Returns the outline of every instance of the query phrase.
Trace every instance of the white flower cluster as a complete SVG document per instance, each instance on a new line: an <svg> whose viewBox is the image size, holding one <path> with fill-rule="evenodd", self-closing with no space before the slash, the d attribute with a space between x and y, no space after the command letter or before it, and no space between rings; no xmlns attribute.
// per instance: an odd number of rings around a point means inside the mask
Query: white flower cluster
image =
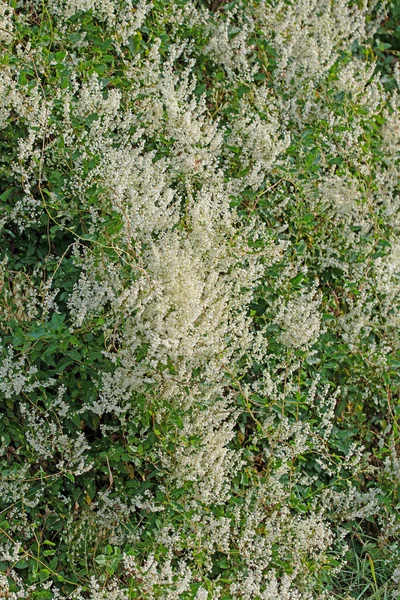
<svg viewBox="0 0 400 600"><path fill-rule="evenodd" d="M27 598L26 591L22 590L18 592L11 592L10 586L7 575L0 574L0 593L3 598L8 598L11 600L18 600L22 598ZM19 579L15 572L12 573L17 580Z"/></svg>
<svg viewBox="0 0 400 600"><path fill-rule="evenodd" d="M188 480L194 482L194 497L207 504L223 504L229 497L229 480L241 465L239 453L229 450L227 446L234 436L235 422L233 418L232 411L225 401L215 400L213 404L205 409L193 409L183 420L183 425L176 444L176 450L173 457L164 456L164 464L170 471L170 477L178 487L183 487Z"/></svg>
<svg viewBox="0 0 400 600"><path fill-rule="evenodd" d="M114 0L50 0L48 3L48 9L55 17L64 21L77 14L83 12L91 11L109 27L114 27L118 25L119 40L126 44L128 39L138 31L143 24L147 13L152 9L153 2L146 0L141 0L136 5L133 0L125 0L121 3ZM40 0L32 0L40 6Z"/></svg>
<svg viewBox="0 0 400 600"><path fill-rule="evenodd" d="M344 493L327 490L330 476L341 482L364 469L363 449L352 444L337 463L330 457L336 402L345 398L346 386L331 393L314 373L305 384L303 363L317 370L325 318L332 336L356 355L367 343L371 364L384 374L390 352L399 348L400 204L398 193L398 94L388 98L372 65L351 56L335 65L340 53L368 33L369 3L344 0L259 1L220 11L218 18L191 0L164 17L147 0L48 0L46 7L65 34L78 13L90 11L103 25L125 70L120 90L99 74L78 77L79 53L92 44L84 31L65 63L72 70L65 85L45 93L47 73L39 51L20 45L16 51L33 79L26 85L14 66L0 67L0 128L5 130L16 120L22 127L8 171L24 192L0 222L3 228L12 221L22 230L45 216L51 227L74 238L54 270L62 272L62 261L69 250L80 276L65 300L71 339L96 326L104 336L103 357L110 362L92 383L93 392L72 409L65 385L57 386L51 405L41 408L29 398L57 384L52 378L43 382L25 357L6 349L0 367L0 390L9 408L19 396L18 410L25 423L24 444L38 464L53 460L59 476L80 476L94 467L88 451L113 443L122 426L136 434L120 435L144 483L149 476L141 461L157 462L158 489L168 498L164 505L150 490L130 497L113 475L106 451L95 459L107 458L108 491L88 494L76 514L71 496L59 496L69 510L68 523L60 536L73 562L99 543L136 546L121 559L132 592L148 598L215 600L227 596L244 600L315 600L314 572L324 565L336 539L328 519L362 519L380 513L380 488L361 493L349 484ZM53 279L33 270L32 279L47 279L33 288L26 271L10 274L3 259L0 268L4 307L23 324L58 311ZM181 24L203 27L204 57L219 69L211 97L198 89L195 41L174 39ZM27 498L28 467L0 486L1 495L10 503L36 507L45 495L41 488ZM124 600L130 597L126 586L112 577L101 585L94 578L87 593L79 589L69 597ZM127 53L150 11L152 20L160 19L161 40L147 35L143 53ZM291 504L296 490L318 485L314 500L301 514ZM13 10L0 2L0 42L11 42ZM228 580L213 574L219 553L237 566ZM99 446L90 442L84 428L87 414L99 420ZM138 453L134 435L156 439L148 457ZM399 461L393 448L383 467L387 475L398 478ZM365 136L382 124L378 149L367 146ZM30 592L10 593L7 581L0 576L0 592L14 599ZM68 436L62 422L69 417L78 423L78 433ZM152 552L136 550L146 535L152 536ZM2 435L2 456L14 450L7 433ZM298 468L312 453L315 472ZM136 532L125 526L141 512ZM147 515L156 518L150 532L145 529ZM167 522L174 509L186 518ZM79 229L70 223L71 214L78 215ZM57 184L45 180L52 168ZM241 447L246 427L253 432ZM40 0L28 3L42 13ZM295 156L291 145L305 143ZM390 221L392 229L388 235L382 224ZM229 93L236 98L229 111ZM24 521L17 534L31 526ZM308 422L298 415L314 414Z"/></svg>
<svg viewBox="0 0 400 600"><path fill-rule="evenodd" d="M276 322L282 329L279 339L283 344L289 348L297 348L306 347L312 344L317 338L320 332L321 324L321 320L318 309L320 305L321 299L317 296L315 299L315 293L311 293L307 294L303 294L296 298L289 300L286 305L281 307L276 317Z"/></svg>
<svg viewBox="0 0 400 600"><path fill-rule="evenodd" d="M45 381L34 380L37 372L37 368L33 366L28 366L24 357L17 359L14 356L14 352L11 345L7 350L7 355L2 357L2 361L0 367L0 390L6 399L10 399L14 397L18 397L21 393L28 394L34 390L40 388L45 388L55 383L55 379L48 379Z"/></svg>
<svg viewBox="0 0 400 600"><path fill-rule="evenodd" d="M4 43L8 43L12 40L13 32L14 27L12 18L13 16L13 10L12 6L8 3L2 0L0 3L0 41Z"/></svg>
<svg viewBox="0 0 400 600"><path fill-rule="evenodd" d="M264 10L266 5L260 4L259 14L265 29L269 32L273 32L272 44L276 49L278 57L278 71L287 88L291 89L302 86L305 82L315 84L326 72L335 61L342 49L347 48L354 40L366 38L366 18L369 8L367 2L363 2L357 5L351 5L345 0L340 0L333 2L326 0L301 0L288 7L283 1L277 3L273 11Z"/></svg>

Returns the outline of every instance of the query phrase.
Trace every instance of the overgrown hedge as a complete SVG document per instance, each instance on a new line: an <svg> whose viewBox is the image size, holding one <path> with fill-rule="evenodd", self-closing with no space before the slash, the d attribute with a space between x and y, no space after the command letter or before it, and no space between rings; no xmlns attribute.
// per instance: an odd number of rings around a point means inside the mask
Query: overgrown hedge
<svg viewBox="0 0 400 600"><path fill-rule="evenodd" d="M0 598L267 600L400 598L400 470L399 453L400 326L399 67L399 6L348 0L235 0L229 3L182 0L14 0L0 3L0 353Z"/></svg>

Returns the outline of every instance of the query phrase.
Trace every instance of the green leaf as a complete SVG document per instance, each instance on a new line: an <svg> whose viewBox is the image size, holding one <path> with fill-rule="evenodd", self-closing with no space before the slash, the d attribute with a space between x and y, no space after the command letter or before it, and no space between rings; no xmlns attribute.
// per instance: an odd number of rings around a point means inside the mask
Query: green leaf
<svg viewBox="0 0 400 600"><path fill-rule="evenodd" d="M200 96L201 95L205 92L207 88L206 84L202 83L204 84L200 84L195 88L194 93L196 96Z"/></svg>
<svg viewBox="0 0 400 600"><path fill-rule="evenodd" d="M296 287L302 282L305 277L304 273L300 273L291 279L290 280L291 285L294 287Z"/></svg>
<svg viewBox="0 0 400 600"><path fill-rule="evenodd" d="M0 200L3 200L1 201L6 202L11 194L13 190L11 189L13 188L7 188L0 196Z"/></svg>
<svg viewBox="0 0 400 600"><path fill-rule="evenodd" d="M130 37L128 41L128 46L131 53L133 55L137 54L139 52L142 39L142 36L140 32L136 32L135 35Z"/></svg>
<svg viewBox="0 0 400 600"><path fill-rule="evenodd" d="M37 340L42 338L48 335L48 331L43 327L38 327L38 328L34 330L27 333L27 338L31 340Z"/></svg>

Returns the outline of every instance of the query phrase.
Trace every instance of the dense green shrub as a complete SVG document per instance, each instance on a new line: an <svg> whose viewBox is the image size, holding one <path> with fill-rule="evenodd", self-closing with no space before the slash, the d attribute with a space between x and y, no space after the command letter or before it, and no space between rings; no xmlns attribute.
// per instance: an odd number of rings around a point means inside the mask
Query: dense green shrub
<svg viewBox="0 0 400 600"><path fill-rule="evenodd" d="M192 0L14 0L0 3L1 86L0 263L0 596L10 598L306 600L316 598L398 598L400 477L398 421L400 413L400 324L399 69L396 54L386 55L397 36L397 7L345 0L239 0L209 3Z"/></svg>

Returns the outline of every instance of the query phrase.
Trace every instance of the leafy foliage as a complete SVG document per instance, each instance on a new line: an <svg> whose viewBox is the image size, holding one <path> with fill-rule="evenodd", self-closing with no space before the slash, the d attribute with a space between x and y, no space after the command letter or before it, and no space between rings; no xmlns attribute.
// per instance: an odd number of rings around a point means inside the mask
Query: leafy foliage
<svg viewBox="0 0 400 600"><path fill-rule="evenodd" d="M343 0L196 2L189 0L106 0L14 0L0 3L1 46L0 157L0 594L12 598L259 600L398 598L400 477L399 464L400 368L399 118L398 7Z"/></svg>

